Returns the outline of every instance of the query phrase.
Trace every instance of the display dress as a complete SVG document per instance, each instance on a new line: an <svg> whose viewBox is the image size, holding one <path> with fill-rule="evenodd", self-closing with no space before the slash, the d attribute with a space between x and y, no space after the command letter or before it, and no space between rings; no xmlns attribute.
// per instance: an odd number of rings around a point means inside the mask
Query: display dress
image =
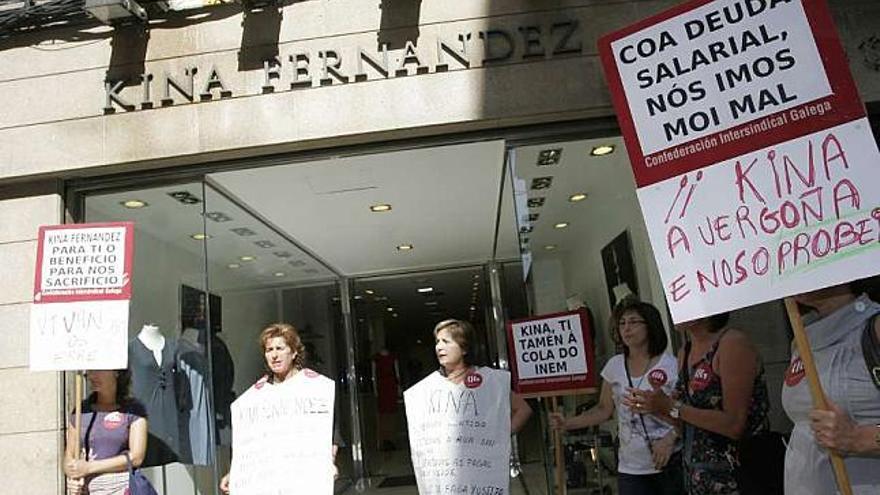
<svg viewBox="0 0 880 495"><path fill-rule="evenodd" d="M161 364L157 363L153 352L137 337L129 342L129 365L132 375L132 393L144 405L148 418L149 434L145 458L143 466L157 466L177 461L180 453L179 427L176 379L177 341L166 337L161 353Z"/></svg>

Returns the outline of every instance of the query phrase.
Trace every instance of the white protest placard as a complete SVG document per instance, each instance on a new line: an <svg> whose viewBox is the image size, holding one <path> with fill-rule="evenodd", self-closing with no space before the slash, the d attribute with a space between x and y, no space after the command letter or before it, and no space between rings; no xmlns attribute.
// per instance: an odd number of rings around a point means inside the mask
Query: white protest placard
<svg viewBox="0 0 880 495"><path fill-rule="evenodd" d="M43 226L39 231L33 302L30 321L30 369L35 371L50 370L120 369L127 368L127 353L129 303L131 296L131 270L133 262L133 224L129 222Z"/></svg>
<svg viewBox="0 0 880 495"><path fill-rule="evenodd" d="M232 463L230 473L230 492L236 495L331 495L333 491L332 439L335 386L333 381L309 369L305 369L280 384L270 384L263 378L232 403Z"/></svg>
<svg viewBox="0 0 880 495"><path fill-rule="evenodd" d="M404 394L412 461L420 495L474 494L485 495L509 495L510 417L510 376L509 372L480 367L468 374L462 384L453 384L436 371L408 389Z"/></svg>
<svg viewBox="0 0 880 495"><path fill-rule="evenodd" d="M680 322L880 273L880 156L824 0L694 0L607 36L600 41L600 52L638 186L638 196L673 318Z"/></svg>
<svg viewBox="0 0 880 495"><path fill-rule="evenodd" d="M584 309L566 312L549 314L510 321L507 326L513 377L513 389L522 395L531 397L559 395L563 392L581 390L595 386L595 373L593 369L593 349L588 319Z"/></svg>

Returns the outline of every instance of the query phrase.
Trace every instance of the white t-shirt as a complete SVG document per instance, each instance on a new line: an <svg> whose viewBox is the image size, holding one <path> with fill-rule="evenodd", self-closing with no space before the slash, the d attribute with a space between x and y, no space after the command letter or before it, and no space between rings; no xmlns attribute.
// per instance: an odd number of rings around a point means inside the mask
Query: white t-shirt
<svg viewBox="0 0 880 495"><path fill-rule="evenodd" d="M669 433L672 429L671 425L651 415L643 415L645 425L644 429L638 414L634 414L630 409L621 403L629 384L626 373L624 355L619 354L612 357L603 368L601 375L611 388L618 420L618 431L620 443L618 471L622 473L638 475L659 473L654 467L652 457L645 438L645 428L652 441L656 441ZM633 387L644 390L652 390L652 382L658 384L667 395L672 394L677 380L677 359L665 352L659 359L644 375L638 376L631 375L642 370L630 370Z"/></svg>

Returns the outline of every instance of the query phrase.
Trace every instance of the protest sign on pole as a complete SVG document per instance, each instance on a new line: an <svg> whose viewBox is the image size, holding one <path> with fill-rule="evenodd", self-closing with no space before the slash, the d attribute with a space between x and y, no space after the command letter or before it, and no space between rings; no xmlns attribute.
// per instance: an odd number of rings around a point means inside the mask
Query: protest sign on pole
<svg viewBox="0 0 880 495"><path fill-rule="evenodd" d="M524 397L550 397L550 412L557 412L557 396L595 392L596 380L592 339L586 309L543 315L509 321L507 326L508 342L513 383L513 389ZM555 457L555 478L556 494L565 493L564 462L561 431L553 431L553 438Z"/></svg>
<svg viewBox="0 0 880 495"><path fill-rule="evenodd" d="M680 322L850 281L880 273L880 160L880 156L825 0L693 0L600 39L599 49L638 187L639 200L673 319ZM841 491L850 493L841 457L830 454ZM825 407L817 380L810 380L815 405ZM810 353L806 338L795 338L801 356ZM804 331L798 314L788 311L796 333ZM815 374L815 368L806 362L807 374Z"/></svg>
<svg viewBox="0 0 880 495"><path fill-rule="evenodd" d="M280 384L270 384L264 377L231 404L233 453L230 474L231 493L238 495L287 495L302 494L329 495L333 494L334 476L332 458L332 441L335 382L309 369L305 369Z"/></svg>
<svg viewBox="0 0 880 495"><path fill-rule="evenodd" d="M452 383L436 371L404 392L404 396L413 467L420 495L443 495L453 493L508 495L510 474L510 374L505 371L479 367L467 375L461 384Z"/></svg>
<svg viewBox="0 0 880 495"><path fill-rule="evenodd" d="M125 369L128 363L128 322L132 283L133 245L133 224L129 222L77 224L40 227L38 241L33 303L30 320L30 369L36 371L56 370Z"/></svg>
<svg viewBox="0 0 880 495"><path fill-rule="evenodd" d="M513 389L524 397L546 397L589 392L596 387L593 346L587 314L584 309L544 315L509 321L507 327Z"/></svg>

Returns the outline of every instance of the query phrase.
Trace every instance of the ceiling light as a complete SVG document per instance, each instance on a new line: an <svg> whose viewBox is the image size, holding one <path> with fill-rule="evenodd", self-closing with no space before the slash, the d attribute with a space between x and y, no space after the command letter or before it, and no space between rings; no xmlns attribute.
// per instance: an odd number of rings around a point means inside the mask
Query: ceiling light
<svg viewBox="0 0 880 495"><path fill-rule="evenodd" d="M135 199L127 200L119 203L126 208L133 209L145 208L149 204L144 201Z"/></svg>
<svg viewBox="0 0 880 495"><path fill-rule="evenodd" d="M567 199L571 202L578 202L584 200L588 196L584 193L577 193L572 195Z"/></svg>
<svg viewBox="0 0 880 495"><path fill-rule="evenodd" d="M210 236L206 234L202 233L195 233L190 236L192 239L202 241L200 240L205 240L210 238Z"/></svg>
<svg viewBox="0 0 880 495"><path fill-rule="evenodd" d="M545 166L558 164L560 160L562 152L562 148L557 148L553 149L546 149L540 151L536 162L537 166Z"/></svg>
<svg viewBox="0 0 880 495"><path fill-rule="evenodd" d="M228 268L233 269L237 269L241 267L242 266L238 263L231 263L227 265Z"/></svg>
<svg viewBox="0 0 880 495"><path fill-rule="evenodd" d="M531 190L537 190L547 189L552 186L553 176L547 176L545 177L537 177L532 179L531 184Z"/></svg>
<svg viewBox="0 0 880 495"><path fill-rule="evenodd" d="M254 256L249 255L239 256L240 261L244 262L248 262L256 260L256 257Z"/></svg>
<svg viewBox="0 0 880 495"><path fill-rule="evenodd" d="M256 241L253 243L259 247L264 248L266 249L275 247L275 245L272 241L266 240L259 240L261 241Z"/></svg>
<svg viewBox="0 0 880 495"><path fill-rule="evenodd" d="M370 210L373 212L387 212L392 210L392 206L389 204L377 204L370 206Z"/></svg>
<svg viewBox="0 0 880 495"><path fill-rule="evenodd" d="M559 229L563 229L568 227L570 223L566 222L559 222L554 225L554 228Z"/></svg>
<svg viewBox="0 0 880 495"><path fill-rule="evenodd" d="M470 306L470 310L473 311L477 310L476 309L476 307L474 306Z"/></svg>
<svg viewBox="0 0 880 495"><path fill-rule="evenodd" d="M245 237L246 236L251 236L256 235L256 232L248 228L244 227L241 227L237 228L233 228L229 230L237 235Z"/></svg>
<svg viewBox="0 0 880 495"><path fill-rule="evenodd" d="M359 300L363 299L363 296L359 295L355 295L354 298L355 300Z"/></svg>
<svg viewBox="0 0 880 495"><path fill-rule="evenodd" d="M551 245L546 245L545 244L544 249L549 251L554 250L558 247L555 245L549 244Z"/></svg>
<svg viewBox="0 0 880 495"><path fill-rule="evenodd" d="M424 304L427 306L437 306L439 303L436 301L426 301Z"/></svg>
<svg viewBox="0 0 880 495"><path fill-rule="evenodd" d="M532 213L528 214L528 221L531 223L537 222L539 218L540 214L538 213Z"/></svg>
<svg viewBox="0 0 880 495"><path fill-rule="evenodd" d="M376 292L374 290L370 289L366 289L364 292L368 295L372 295Z"/></svg>
<svg viewBox="0 0 880 495"><path fill-rule="evenodd" d="M208 219L218 223L230 221L233 219L223 212L216 211L212 212L207 212L203 215Z"/></svg>
<svg viewBox="0 0 880 495"><path fill-rule="evenodd" d="M546 198L544 197L534 197L532 198L528 198L527 203L528 208L537 208L541 207L545 204Z"/></svg>
<svg viewBox="0 0 880 495"><path fill-rule="evenodd" d="M389 312L393 312L394 310L394 308L390 306L389 306L385 309Z"/></svg>
<svg viewBox="0 0 880 495"><path fill-rule="evenodd" d="M413 245L409 244L401 244L403 245L398 245L396 249L400 251L406 251L411 250L414 248Z"/></svg>
<svg viewBox="0 0 880 495"><path fill-rule="evenodd" d="M474 274L472 278L476 280L478 280L480 278L480 274Z"/></svg>
<svg viewBox="0 0 880 495"><path fill-rule="evenodd" d="M200 198L193 194L188 191L175 191L168 193L168 197L169 196L183 204L188 205L192 205L197 204L203 202Z"/></svg>
<svg viewBox="0 0 880 495"><path fill-rule="evenodd" d="M419 293L430 293L434 291L433 287L421 287L423 288L418 288L417 291Z"/></svg>
<svg viewBox="0 0 880 495"><path fill-rule="evenodd" d="M275 272L274 275L276 277L284 277L285 275L285 273L283 272Z"/></svg>
<svg viewBox="0 0 880 495"><path fill-rule="evenodd" d="M610 154L615 150L615 145L600 145L592 148L590 154L593 156L602 156Z"/></svg>
<svg viewBox="0 0 880 495"><path fill-rule="evenodd" d="M398 316L398 314L396 313L392 313L392 317L395 318L399 317Z"/></svg>

